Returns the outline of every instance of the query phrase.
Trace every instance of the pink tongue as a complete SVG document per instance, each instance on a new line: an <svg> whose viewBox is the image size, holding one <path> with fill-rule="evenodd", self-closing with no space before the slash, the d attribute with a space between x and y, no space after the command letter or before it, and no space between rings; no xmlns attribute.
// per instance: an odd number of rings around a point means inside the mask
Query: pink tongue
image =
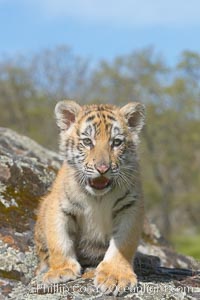
<svg viewBox="0 0 200 300"><path fill-rule="evenodd" d="M95 188L98 189L103 189L109 184L110 180L105 177L102 176L94 179L90 179L90 185Z"/></svg>

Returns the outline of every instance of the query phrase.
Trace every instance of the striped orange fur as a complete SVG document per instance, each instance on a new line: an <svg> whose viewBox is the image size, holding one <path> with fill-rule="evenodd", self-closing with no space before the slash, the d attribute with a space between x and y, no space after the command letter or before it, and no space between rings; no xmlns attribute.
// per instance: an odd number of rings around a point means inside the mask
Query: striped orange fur
<svg viewBox="0 0 200 300"><path fill-rule="evenodd" d="M144 207L140 180L137 148L139 141L139 135L144 123L144 105L135 102L130 103L121 108L111 105L94 105L82 106L72 101L62 101L57 104L55 111L58 125L60 129L60 150L64 161L50 192L40 203L35 230L35 243L40 262L38 272L46 272L43 278L46 283L56 283L75 279L80 276L82 267L88 265L97 265L94 281L95 285L107 294L111 292L116 295L123 289L134 286L137 282L137 278L133 270L133 258L136 251L143 224Z"/></svg>

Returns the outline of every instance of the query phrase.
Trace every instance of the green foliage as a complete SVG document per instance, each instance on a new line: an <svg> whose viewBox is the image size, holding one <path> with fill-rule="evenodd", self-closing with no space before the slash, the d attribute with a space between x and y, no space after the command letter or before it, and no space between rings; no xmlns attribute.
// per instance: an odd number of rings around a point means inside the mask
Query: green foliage
<svg viewBox="0 0 200 300"><path fill-rule="evenodd" d="M200 241L200 234L198 235L179 235L173 236L172 241L176 249L181 253L187 255L192 256L197 259L200 259L200 253L199 249Z"/></svg>
<svg viewBox="0 0 200 300"><path fill-rule="evenodd" d="M54 49L46 50L29 57L18 56L8 59L0 61L0 103L1 107L0 114L0 126L9 127L22 133L28 135L43 145L53 149L57 149L58 133L55 123L54 116L54 109L56 102L64 98L72 98L76 96L81 100L83 96L83 86L86 86L86 79L88 75L88 62L85 60L73 54L69 47L61 46Z"/></svg>
<svg viewBox="0 0 200 300"><path fill-rule="evenodd" d="M200 54L185 50L181 55L177 63L173 68L169 67L161 55L157 54L152 47L133 52L129 55L117 57L113 62L101 61L99 65L90 69L88 61L75 55L69 47L62 46L54 49L48 49L28 57L19 56L8 59L0 59L0 126L9 127L29 136L45 146L57 150L58 138L58 133L53 115L55 103L64 98L76 99L82 104L96 102L107 102L122 105L130 101L139 101L145 103L147 112L146 125L143 132L140 153L144 186L144 192L147 202L148 211L157 222L165 235L170 237L171 233L179 232L179 228L200 228L199 216L200 212L200 174L199 170L200 160Z"/></svg>
<svg viewBox="0 0 200 300"><path fill-rule="evenodd" d="M156 215L163 233L168 237L174 229L173 221L174 215L174 210L177 209L177 203L181 204L188 216L188 224L192 222L199 227L200 222L194 222L194 217L195 214L190 204L190 195L194 192L197 196L199 193L199 157L200 139L199 135L200 123L200 86L196 76L194 74L191 70L195 68L195 74L196 75L200 72L199 55L194 53L186 52L182 54L178 65L171 69L167 66L161 57L154 52L150 47L142 51L133 53L124 57L118 57L112 63L103 62L93 74L92 89L91 95L97 100L100 96L101 101L122 104L131 100L140 101L146 104L147 116L146 126L143 132L143 147L141 151L141 157L142 171L144 186L144 193L148 201L148 207L155 211L152 215ZM198 201L195 208L198 212L200 205ZM187 213L188 207L192 213ZM185 225L185 218L182 225Z"/></svg>

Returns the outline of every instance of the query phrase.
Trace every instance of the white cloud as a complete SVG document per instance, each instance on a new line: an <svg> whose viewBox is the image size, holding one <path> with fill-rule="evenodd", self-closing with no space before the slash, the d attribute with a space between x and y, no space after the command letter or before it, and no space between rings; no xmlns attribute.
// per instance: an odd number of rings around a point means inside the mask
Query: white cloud
<svg viewBox="0 0 200 300"><path fill-rule="evenodd" d="M198 0L152 0L69 0L31 0L27 2L26 0L17 0L27 6L31 3L35 8L40 10L44 16L51 18L64 18L68 17L82 21L97 22L103 23L105 22L113 25L128 26L145 26L149 25L178 26L187 26L200 24L200 1Z"/></svg>

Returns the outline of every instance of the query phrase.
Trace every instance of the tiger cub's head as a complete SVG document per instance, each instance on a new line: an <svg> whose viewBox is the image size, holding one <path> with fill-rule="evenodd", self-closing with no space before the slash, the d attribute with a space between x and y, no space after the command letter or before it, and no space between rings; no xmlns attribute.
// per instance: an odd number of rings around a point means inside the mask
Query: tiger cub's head
<svg viewBox="0 0 200 300"><path fill-rule="evenodd" d="M121 108L111 105L95 105L81 106L75 102L71 101L61 101L56 104L55 111L57 123L61 130L60 137L61 135L60 149L65 161L75 170L76 178L82 187L88 192L93 195L102 195L117 187L122 188L125 186L129 187L134 184L134 176L137 171L137 161L136 150L138 142L138 136L144 124L144 106L139 103L133 102L126 105Z"/></svg>

